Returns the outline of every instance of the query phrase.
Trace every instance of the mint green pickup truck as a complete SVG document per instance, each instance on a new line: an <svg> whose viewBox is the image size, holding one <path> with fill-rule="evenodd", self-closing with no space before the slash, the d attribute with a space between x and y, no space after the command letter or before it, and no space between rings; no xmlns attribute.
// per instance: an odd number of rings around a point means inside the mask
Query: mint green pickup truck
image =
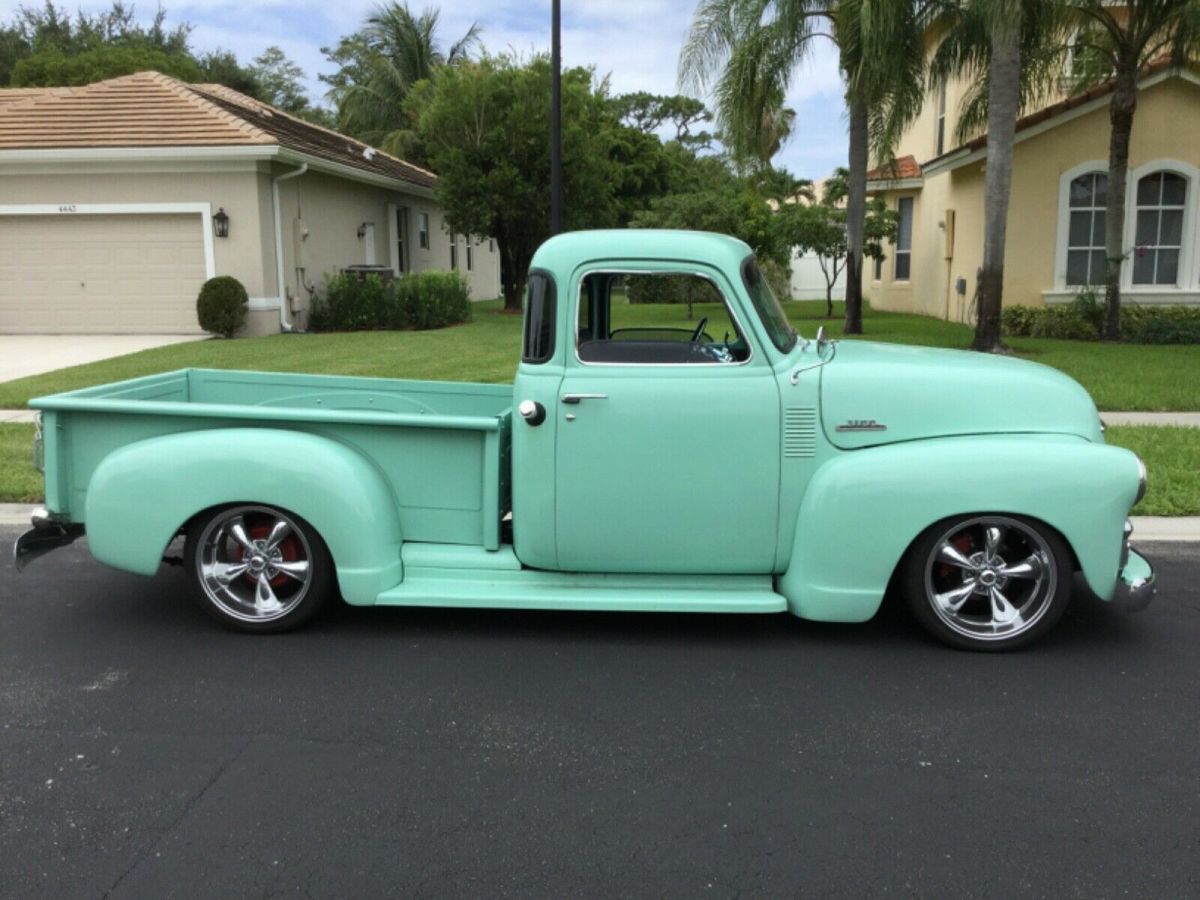
<svg viewBox="0 0 1200 900"><path fill-rule="evenodd" d="M95 558L118 569L153 576L174 539L184 537L182 563L201 605L226 626L269 633L300 625L338 594L349 604L791 614L810 620L857 622L872 618L886 595L903 596L922 625L951 646L983 650L1013 649L1048 631L1062 615L1078 573L1093 594L1132 609L1150 602L1155 574L1129 544L1128 511L1145 492L1145 469L1135 454L1105 444L1099 414L1082 386L1055 370L1023 361L962 352L803 337L795 333L746 245L724 236L688 232L612 231L572 233L549 240L536 253L528 279L521 359L511 386L188 369L42 398L37 454L43 461L46 504L15 549L20 564L85 532ZM655 325L656 300L701 300L703 317L684 328Z"/></svg>

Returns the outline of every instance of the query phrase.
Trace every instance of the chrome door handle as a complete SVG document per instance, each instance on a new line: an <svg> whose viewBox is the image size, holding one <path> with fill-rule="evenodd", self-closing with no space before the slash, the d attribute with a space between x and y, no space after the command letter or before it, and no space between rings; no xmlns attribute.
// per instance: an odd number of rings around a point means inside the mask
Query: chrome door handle
<svg viewBox="0 0 1200 900"><path fill-rule="evenodd" d="M584 400L597 400L608 399L608 395L601 393L568 393L561 396L561 402L565 404L577 404Z"/></svg>

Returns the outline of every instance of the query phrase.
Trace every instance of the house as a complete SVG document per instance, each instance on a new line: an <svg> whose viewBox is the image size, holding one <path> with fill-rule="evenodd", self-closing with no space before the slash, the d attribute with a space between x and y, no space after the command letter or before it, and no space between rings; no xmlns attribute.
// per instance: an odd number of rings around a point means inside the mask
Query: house
<svg viewBox="0 0 1200 900"><path fill-rule="evenodd" d="M864 291L875 308L921 313L959 321L973 321L978 269L982 262L986 135L954 146L956 111L967 85L961 81L927 98L922 113L901 139L894 160L869 172L868 188L899 213L899 234L882 262L865 261ZM1038 305L1069 302L1081 289L1104 284L1104 229L1108 160L1110 83L1077 95L1058 98L1023 116L1017 123L1006 249L1004 305ZM1141 304L1200 304L1200 247L1196 220L1200 211L1200 75L1194 66L1174 67L1164 60L1142 71L1131 147L1126 209L1123 299Z"/></svg>
<svg viewBox="0 0 1200 900"><path fill-rule="evenodd" d="M250 294L247 333L262 334L303 328L311 299L328 275L353 266L373 266L386 275L431 269L459 269L469 280L473 299L494 298L500 293L499 254L489 238L448 234L434 195L436 175L347 137L308 123L223 86L187 84L155 72L144 72L76 88L0 90L0 333L197 333L195 302L201 283L215 275L234 275Z"/></svg>

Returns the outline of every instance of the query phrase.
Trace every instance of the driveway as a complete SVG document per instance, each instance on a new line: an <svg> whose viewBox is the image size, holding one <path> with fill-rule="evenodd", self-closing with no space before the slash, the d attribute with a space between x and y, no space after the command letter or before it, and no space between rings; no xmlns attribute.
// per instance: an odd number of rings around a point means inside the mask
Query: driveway
<svg viewBox="0 0 1200 900"><path fill-rule="evenodd" d="M97 361L157 347L204 339L208 336L202 334L172 335L131 334L127 335L0 335L0 383L63 368Z"/></svg>

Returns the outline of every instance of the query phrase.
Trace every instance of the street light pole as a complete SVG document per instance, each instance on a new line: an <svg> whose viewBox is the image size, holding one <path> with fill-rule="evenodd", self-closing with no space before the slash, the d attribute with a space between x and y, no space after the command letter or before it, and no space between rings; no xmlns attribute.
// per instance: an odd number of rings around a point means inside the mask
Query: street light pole
<svg viewBox="0 0 1200 900"><path fill-rule="evenodd" d="M550 161L550 234L555 235L561 231L562 223L562 175L561 140L561 0L552 0L551 73Z"/></svg>

